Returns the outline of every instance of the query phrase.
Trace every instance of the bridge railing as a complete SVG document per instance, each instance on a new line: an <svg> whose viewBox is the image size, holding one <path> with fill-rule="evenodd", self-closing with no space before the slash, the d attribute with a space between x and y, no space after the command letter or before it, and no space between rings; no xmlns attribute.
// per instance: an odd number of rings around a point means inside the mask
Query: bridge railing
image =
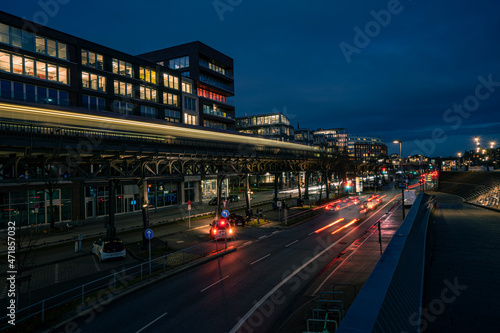
<svg viewBox="0 0 500 333"><path fill-rule="evenodd" d="M168 270L174 269L193 261L201 258L235 250L227 247L227 242L223 241L212 240L159 257L151 259L151 261L145 261L140 264L118 270L113 270L111 274L98 278L31 304L26 304L30 297L25 294L19 295L18 304L25 304L18 307L15 314L15 322L17 326L30 319L38 323L57 320L57 316L76 309L76 313L81 313L86 310L97 307L100 303L111 299L125 290L132 287L146 279L153 278ZM11 327L8 322L11 318L7 315L0 318L0 332Z"/></svg>
<svg viewBox="0 0 500 333"><path fill-rule="evenodd" d="M434 207L434 197L421 193L413 205L403 223L394 235L370 276L341 323L337 332L345 333L356 332L399 332L403 331L414 332L420 327L420 320L423 290L423 278L425 263L425 251L427 227L431 213Z"/></svg>

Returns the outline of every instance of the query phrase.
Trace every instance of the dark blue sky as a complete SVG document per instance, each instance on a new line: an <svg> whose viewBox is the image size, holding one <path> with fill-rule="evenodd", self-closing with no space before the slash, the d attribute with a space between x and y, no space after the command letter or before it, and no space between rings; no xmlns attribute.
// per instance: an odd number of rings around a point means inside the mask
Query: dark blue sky
<svg viewBox="0 0 500 333"><path fill-rule="evenodd" d="M287 114L293 125L311 129L344 127L352 134L379 136L387 141L390 153L399 152L399 147L391 142L395 139L403 140L404 155L420 152L432 156L448 156L473 147L472 137L479 135L485 147L487 141L496 141L500 147L500 1L430 0L357 0L275 1L253 0L106 1L88 0L25 0L4 2L1 7L4 11L33 20L46 10L39 3L57 3L59 8L49 7L47 26L131 54L137 54L192 41L199 40L232 57L235 64L236 116L266 113L278 110Z"/></svg>

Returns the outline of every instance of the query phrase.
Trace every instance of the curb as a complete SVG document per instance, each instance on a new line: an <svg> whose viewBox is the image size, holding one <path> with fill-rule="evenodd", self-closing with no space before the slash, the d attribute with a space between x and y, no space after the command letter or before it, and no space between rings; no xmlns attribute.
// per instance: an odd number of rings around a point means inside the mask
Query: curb
<svg viewBox="0 0 500 333"><path fill-rule="evenodd" d="M219 258L233 252L237 251L236 247L226 250L217 254L197 260L182 267L168 272L166 274L162 274L136 286L132 288L119 293L115 295L111 298L94 305L78 314L75 315L45 330L41 332L45 333L49 333L81 317L93 311L97 308L101 307L143 288L150 285L167 278L192 268L203 264Z"/></svg>

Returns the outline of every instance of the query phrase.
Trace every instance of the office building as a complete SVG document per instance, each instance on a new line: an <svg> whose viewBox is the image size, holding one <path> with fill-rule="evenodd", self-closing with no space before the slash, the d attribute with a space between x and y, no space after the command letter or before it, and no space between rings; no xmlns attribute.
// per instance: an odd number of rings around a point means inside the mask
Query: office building
<svg viewBox="0 0 500 333"><path fill-rule="evenodd" d="M348 136L348 143L347 150L350 158L356 161L366 162L376 160L383 158L387 156L387 146L383 140L379 138L364 137L358 136Z"/></svg>
<svg viewBox="0 0 500 333"><path fill-rule="evenodd" d="M198 41L189 43L142 54L138 57L151 61L180 72L182 76L190 78L193 82L193 92L198 96L197 109L199 110L198 125L218 129L235 129L235 107L230 97L234 96L233 59L222 53Z"/></svg>
<svg viewBox="0 0 500 333"><path fill-rule="evenodd" d="M294 141L294 130L290 123L289 119L282 112L275 112L273 113L241 117L236 118L236 130L243 133L261 135L273 139L281 141Z"/></svg>

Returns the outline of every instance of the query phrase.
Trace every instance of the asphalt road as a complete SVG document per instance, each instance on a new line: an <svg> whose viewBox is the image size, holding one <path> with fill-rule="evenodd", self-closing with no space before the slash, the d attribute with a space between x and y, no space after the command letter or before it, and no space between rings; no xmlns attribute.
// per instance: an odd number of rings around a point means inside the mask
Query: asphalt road
<svg viewBox="0 0 500 333"><path fill-rule="evenodd" d="M72 329L76 328L83 332L111 331L130 332L267 332L292 300L313 281L314 277L349 245L358 238L392 206L390 202L399 192L393 191L387 193L384 202L372 216L363 221L352 221L360 217L359 205L343 203L339 211L329 211L295 227L283 230L270 230L258 229L264 234L252 240L238 240L233 243L239 246L237 251L213 261L139 290L101 308L71 323ZM56 331L67 332L67 326Z"/></svg>

